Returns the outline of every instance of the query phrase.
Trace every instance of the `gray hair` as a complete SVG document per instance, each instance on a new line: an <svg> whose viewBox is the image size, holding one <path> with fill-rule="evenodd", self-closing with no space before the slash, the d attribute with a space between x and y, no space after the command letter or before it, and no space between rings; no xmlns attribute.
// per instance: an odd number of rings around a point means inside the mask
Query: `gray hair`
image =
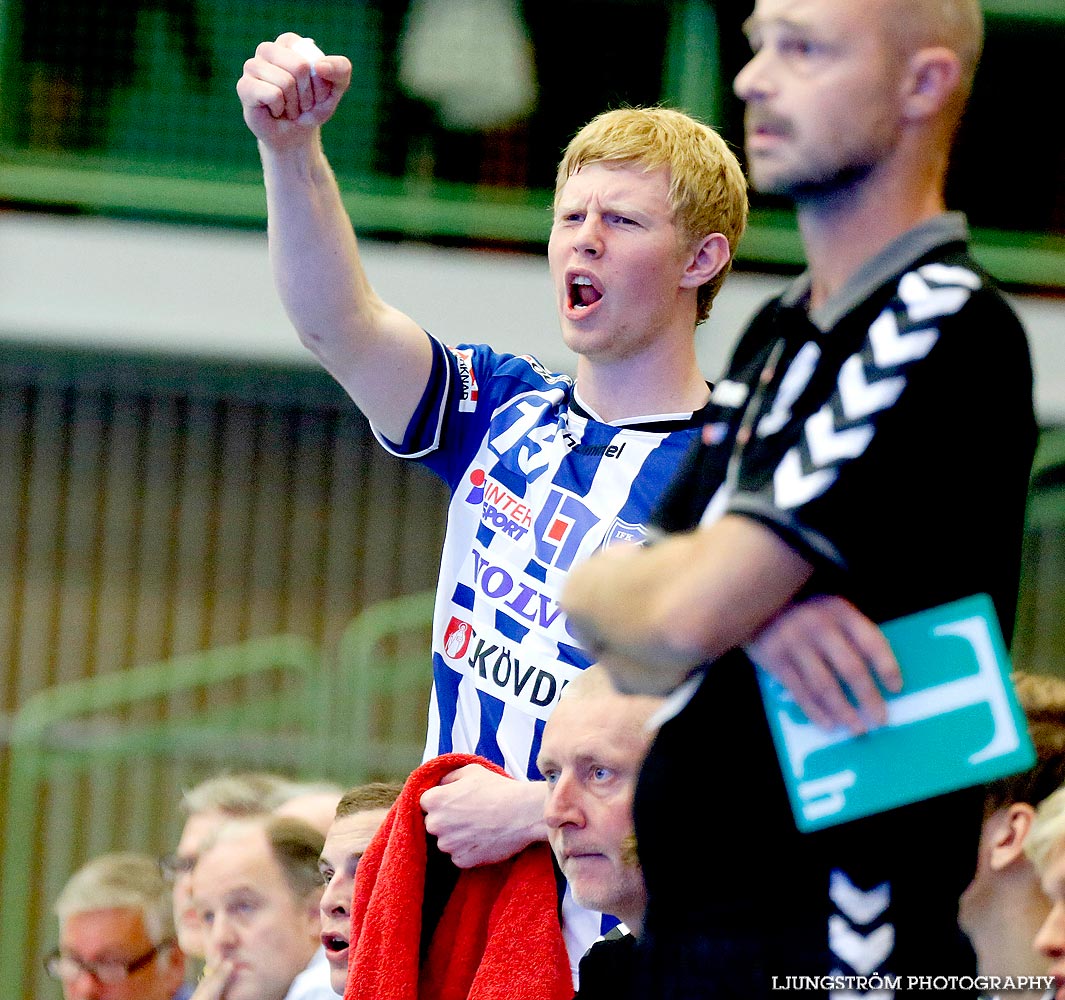
<svg viewBox="0 0 1065 1000"><path fill-rule="evenodd" d="M146 932L155 946L175 936L171 887L164 879L155 858L135 853L117 852L100 856L84 865L69 879L57 898L54 909L62 927L71 916L100 909L135 909L142 913Z"/></svg>
<svg viewBox="0 0 1065 1000"><path fill-rule="evenodd" d="M295 783L279 775L266 772L247 772L243 773L224 773L207 779L183 793L180 805L184 815L216 812L233 817L248 817L266 814L291 795Z"/></svg>

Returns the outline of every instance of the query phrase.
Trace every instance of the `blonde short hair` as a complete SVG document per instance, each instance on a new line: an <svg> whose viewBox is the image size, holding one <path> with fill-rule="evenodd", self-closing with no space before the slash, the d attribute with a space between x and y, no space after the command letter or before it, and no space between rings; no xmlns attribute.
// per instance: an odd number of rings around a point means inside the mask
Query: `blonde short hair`
<svg viewBox="0 0 1065 1000"><path fill-rule="evenodd" d="M660 107L636 108L605 111L583 127L568 144L558 168L555 191L555 204L567 179L584 166L597 163L636 164L649 171L665 166L670 170L669 198L674 218L686 242L692 242L719 232L727 238L731 258L718 275L699 288L696 323L703 322L709 314L714 299L730 269L735 250L746 227L748 211L747 181L737 158L723 138L705 124L682 112Z"/></svg>

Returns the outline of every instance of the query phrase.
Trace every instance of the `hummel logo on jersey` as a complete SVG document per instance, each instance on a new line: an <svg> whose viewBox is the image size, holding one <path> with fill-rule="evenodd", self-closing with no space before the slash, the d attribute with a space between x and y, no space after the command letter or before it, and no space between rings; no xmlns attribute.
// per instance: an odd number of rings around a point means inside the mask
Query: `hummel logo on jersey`
<svg viewBox="0 0 1065 1000"><path fill-rule="evenodd" d="M823 493L835 482L840 464L864 454L876 432L875 416L893 406L906 388L908 365L925 358L940 337L937 322L961 309L981 280L968 269L932 264L908 273L900 279L896 295L871 325L864 346L841 365L834 395L805 422L800 439L783 457L774 474L775 503L784 510L798 507ZM797 396L792 392L784 393L792 374L790 369L784 376L778 395L789 408ZM792 365L810 363L801 350ZM807 383L810 376L804 373L795 379L795 385ZM776 402L767 419L778 417Z"/></svg>
<svg viewBox="0 0 1065 1000"><path fill-rule="evenodd" d="M580 455L601 456L605 458L619 458L627 445L623 443L619 445L614 444L604 445L578 444L572 448L573 453Z"/></svg>

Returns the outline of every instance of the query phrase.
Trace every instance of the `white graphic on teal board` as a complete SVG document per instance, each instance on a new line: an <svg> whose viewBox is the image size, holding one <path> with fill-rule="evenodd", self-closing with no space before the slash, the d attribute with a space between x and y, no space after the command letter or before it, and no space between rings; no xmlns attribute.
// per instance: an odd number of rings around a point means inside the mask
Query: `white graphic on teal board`
<svg viewBox="0 0 1065 1000"><path fill-rule="evenodd" d="M759 669L759 679L797 825L803 831L815 830L957 789L982 783L1027 769L1036 759L1023 716L1010 680L1010 662L990 597L981 594L885 624L883 630L902 668L904 686L900 693L887 696L888 724L860 737L842 728L827 731L810 723L781 684Z"/></svg>

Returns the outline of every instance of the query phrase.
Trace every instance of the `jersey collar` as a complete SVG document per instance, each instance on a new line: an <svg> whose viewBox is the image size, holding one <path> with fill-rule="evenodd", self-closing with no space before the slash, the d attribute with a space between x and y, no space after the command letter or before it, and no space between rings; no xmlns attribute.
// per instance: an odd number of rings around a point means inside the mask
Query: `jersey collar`
<svg viewBox="0 0 1065 1000"><path fill-rule="evenodd" d="M830 331L852 310L863 303L879 288L936 248L950 243L967 242L969 234L965 216L957 212L946 212L927 220L904 233L862 265L841 289L819 308L810 311L809 316L812 323L822 332ZM797 307L809 298L811 279L807 270L786 288L781 298L781 304L786 307Z"/></svg>

